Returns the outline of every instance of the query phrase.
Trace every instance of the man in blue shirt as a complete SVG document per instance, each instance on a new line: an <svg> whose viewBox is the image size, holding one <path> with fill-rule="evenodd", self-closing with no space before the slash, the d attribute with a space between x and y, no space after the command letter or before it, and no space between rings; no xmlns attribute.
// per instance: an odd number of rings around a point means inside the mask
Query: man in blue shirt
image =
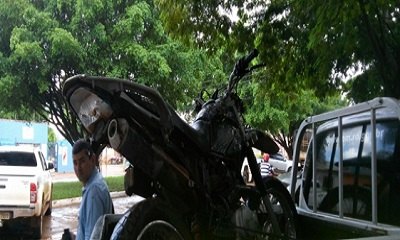
<svg viewBox="0 0 400 240"><path fill-rule="evenodd" d="M113 203L107 186L97 167L97 159L89 143L84 140L78 140L74 145L72 150L73 158L74 171L79 180L83 184L82 199L80 206L77 236L76 240L83 240L90 239L91 234L98 218L105 214L113 213Z"/></svg>

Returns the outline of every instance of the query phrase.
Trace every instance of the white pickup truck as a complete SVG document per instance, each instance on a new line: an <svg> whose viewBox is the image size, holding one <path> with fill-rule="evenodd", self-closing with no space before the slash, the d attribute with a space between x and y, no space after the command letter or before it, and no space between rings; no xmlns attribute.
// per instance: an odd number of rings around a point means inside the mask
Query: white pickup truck
<svg viewBox="0 0 400 240"><path fill-rule="evenodd" d="M0 146L0 227L5 227L14 229L22 233L27 231L32 238L41 238L42 230L43 215L50 215L52 208L52 192L53 188L51 175L48 170L53 168L53 163L47 163L41 151L36 148L23 146Z"/></svg>

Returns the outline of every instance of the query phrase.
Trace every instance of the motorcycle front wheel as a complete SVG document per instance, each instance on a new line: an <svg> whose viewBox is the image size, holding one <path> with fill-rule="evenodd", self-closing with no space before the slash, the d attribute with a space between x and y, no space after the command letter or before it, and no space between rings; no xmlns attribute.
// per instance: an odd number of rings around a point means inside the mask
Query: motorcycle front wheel
<svg viewBox="0 0 400 240"><path fill-rule="evenodd" d="M146 199L132 207L130 213L127 217L118 239L159 240L180 240L191 239L189 226L183 220L183 218L178 215L159 199Z"/></svg>
<svg viewBox="0 0 400 240"><path fill-rule="evenodd" d="M261 199L261 201L257 214L259 218L262 229L263 234L256 239L297 239L297 214L295 206L293 201L288 191L280 181L272 177L267 177L263 179L267 192L267 196L272 205L273 213L277 218L281 234L280 236L276 235L273 231L272 225L270 219L269 214L266 210L265 204Z"/></svg>

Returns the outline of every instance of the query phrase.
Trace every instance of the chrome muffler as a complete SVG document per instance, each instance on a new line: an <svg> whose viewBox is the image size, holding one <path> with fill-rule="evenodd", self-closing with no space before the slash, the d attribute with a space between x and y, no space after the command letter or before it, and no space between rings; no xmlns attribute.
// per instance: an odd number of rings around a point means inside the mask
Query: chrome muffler
<svg viewBox="0 0 400 240"><path fill-rule="evenodd" d="M112 148L120 152L120 149L121 151L123 145L125 144L129 130L129 126L126 120L124 119L113 119L110 123L107 130L107 133L110 145Z"/></svg>

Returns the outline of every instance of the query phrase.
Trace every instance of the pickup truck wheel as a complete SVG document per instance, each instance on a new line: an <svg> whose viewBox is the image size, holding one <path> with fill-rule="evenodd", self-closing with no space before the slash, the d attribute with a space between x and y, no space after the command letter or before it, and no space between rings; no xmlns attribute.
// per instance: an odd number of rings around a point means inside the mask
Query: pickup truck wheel
<svg viewBox="0 0 400 240"><path fill-rule="evenodd" d="M47 216L51 215L52 211L52 202L53 188L53 184L51 184L50 196L49 205L48 203L48 208L45 213L45 216Z"/></svg>
<svg viewBox="0 0 400 240"><path fill-rule="evenodd" d="M30 225L32 234L32 237L35 239L40 239L42 234L43 222L43 216L33 216L35 217L31 217L30 221Z"/></svg>
<svg viewBox="0 0 400 240"><path fill-rule="evenodd" d="M50 202L49 200L48 208L45 213L45 216L47 216L51 215L52 211L52 197L50 197Z"/></svg>

